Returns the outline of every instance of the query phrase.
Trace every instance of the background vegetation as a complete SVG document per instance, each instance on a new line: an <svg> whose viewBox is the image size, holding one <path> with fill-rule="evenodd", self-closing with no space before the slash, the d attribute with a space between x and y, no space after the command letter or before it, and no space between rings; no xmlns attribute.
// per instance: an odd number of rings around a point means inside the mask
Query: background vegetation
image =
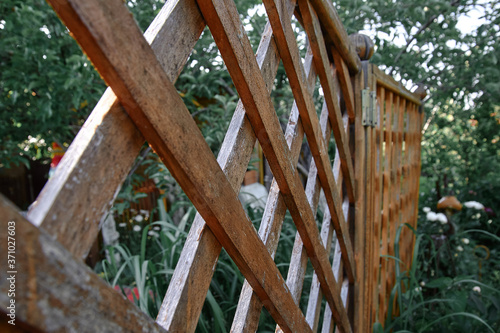
<svg viewBox="0 0 500 333"><path fill-rule="evenodd" d="M499 1L455 0L396 1L386 0L335 0L337 10L349 33L364 31L374 39L377 49L372 59L409 87L422 82L428 89L429 97L426 101L426 120L422 145L422 170L419 224L414 264L411 268L402 263L402 272L398 277L405 286L395 294L400 307L399 316L386 319L385 330L420 332L480 332L500 330L499 265L500 152L498 148L500 121L500 5ZM0 3L0 169L33 160L49 161L52 141L67 148L106 87L99 76L49 6L42 0L5 0ZM168 212L161 208L147 219L139 211L120 228L121 244L108 250L121 253L121 262L105 261L98 268L111 284L138 288L137 304L154 317L180 252L181 245L194 215L192 207L168 173L149 151L147 157L137 162L144 174L132 175L123 188L114 211L117 217L142 195L134 193L133 186L148 177L156 179L157 186L170 194ZM218 152L237 100L236 91L207 29L196 47L176 86L214 153ZM232 262L223 252L198 328L203 331L228 330L243 278ZM445 224L429 219L424 207L436 212L437 201L444 195L456 195L461 202L474 201L481 202L485 209L465 208ZM237 4L253 45L257 46L266 20L256 1L237 0ZM141 29L145 29L163 4L158 0L127 1ZM273 93L278 113L284 122L290 108L291 94L284 72L280 68ZM262 329L274 330L264 314ZM258 228L260 212L249 210ZM293 227L283 234L293 238Z"/></svg>

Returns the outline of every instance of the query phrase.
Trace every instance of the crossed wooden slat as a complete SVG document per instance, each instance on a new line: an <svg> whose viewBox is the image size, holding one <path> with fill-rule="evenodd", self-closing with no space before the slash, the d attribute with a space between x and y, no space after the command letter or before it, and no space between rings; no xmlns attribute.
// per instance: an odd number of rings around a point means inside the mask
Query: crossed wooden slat
<svg viewBox="0 0 500 333"><path fill-rule="evenodd" d="M363 231L366 216L378 215L376 210L366 214L356 214L356 245L353 249L347 227L355 222L351 205L356 204L356 212L364 210L363 171L356 185L352 154L353 148L351 125L354 121L357 135L361 133L359 106L360 76L352 77L362 67L331 4L323 0L300 1L297 14L307 33L311 49L303 66L291 27L290 18L295 9L295 1L264 1L269 19L256 55L252 51L233 2L229 0L197 1L168 1L143 37L122 1L49 1L110 86L66 154L56 175L49 182L28 215L30 222L46 231L69 251L61 250L63 262L72 262L71 255L81 258L86 255L99 230L99 221L112 204L115 195L145 140L154 148L198 210L156 322L169 331L194 331L222 246L226 249L246 279L233 325L234 330L255 330L262 305L266 307L283 331L306 332L317 328L322 295L327 299L323 327L348 332L353 331L347 316L347 295L349 283L357 283L355 307L365 300L364 306L372 313L371 293L378 270L378 256L371 259L374 246L364 244L364 240L372 242L373 231ZM241 98L235 112L217 160L211 152L173 85L207 22ZM275 175L259 234L253 228L236 196L257 138ZM281 57L295 97L287 132L283 135L269 96ZM288 208L298 230L287 282L281 276L273 260L284 215ZM313 156L306 188L302 187L296 168L300 147L305 134ZM308 257L315 270L306 317L298 307ZM406 169L416 171L416 150L405 150L406 166L392 159L393 177L401 177ZM311 96L317 74L325 93L325 104L319 121ZM413 182L404 192L404 196L391 198L397 213L401 208L408 221L412 218L406 199L419 183ZM321 235L314 220L320 189L324 191L327 203ZM99 299L108 289L99 287L95 305L104 308L116 302L117 295ZM332 130L337 149L333 169L328 158L327 147ZM356 171L364 169L364 149L356 151ZM2 200L2 210L25 222ZM395 143L403 141L402 114ZM328 255L335 240L335 253L332 265ZM28 251L26 260L44 260ZM370 152L368 159L372 168L376 160ZM376 141L374 129L367 143ZM340 108L341 95L345 104L345 111ZM359 283L366 275L370 284ZM367 319L357 316L355 326L362 320ZM369 266L364 268L363 254ZM330 63L329 51L336 64ZM161 330L158 326L148 323L154 329ZM358 249L356 264L354 248Z"/></svg>

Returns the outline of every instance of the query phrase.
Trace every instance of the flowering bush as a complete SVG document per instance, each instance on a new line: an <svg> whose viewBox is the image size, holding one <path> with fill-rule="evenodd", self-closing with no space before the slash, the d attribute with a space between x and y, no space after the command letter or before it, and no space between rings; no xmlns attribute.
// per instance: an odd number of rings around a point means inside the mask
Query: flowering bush
<svg viewBox="0 0 500 333"><path fill-rule="evenodd" d="M384 327L376 323L374 331L435 332L500 332L500 269L500 254L499 222L491 208L489 212L482 203L473 200L464 202L462 210L455 212L449 210L437 212L436 201L432 204L424 195L422 199L427 205L420 209L413 265L396 277L401 283L396 285L392 295L396 300L399 307L399 316L387 318ZM400 296L395 293L396 289L402 292Z"/></svg>

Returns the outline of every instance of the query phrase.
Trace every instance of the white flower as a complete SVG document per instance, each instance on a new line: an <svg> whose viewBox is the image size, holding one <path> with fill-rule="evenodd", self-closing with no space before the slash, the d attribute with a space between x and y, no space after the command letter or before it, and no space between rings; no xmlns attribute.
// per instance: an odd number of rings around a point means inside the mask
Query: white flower
<svg viewBox="0 0 500 333"><path fill-rule="evenodd" d="M437 213L436 216L437 216L437 220L442 224L444 224L448 223L448 221L446 215L442 213Z"/></svg>
<svg viewBox="0 0 500 333"><path fill-rule="evenodd" d="M121 227L126 227L127 224L125 223L119 223L118 226Z"/></svg>
<svg viewBox="0 0 500 333"><path fill-rule="evenodd" d="M154 225L153 230L159 231L161 228L160 226L155 226Z"/></svg>
<svg viewBox="0 0 500 333"><path fill-rule="evenodd" d="M464 203L464 205L468 208L474 208L478 210L484 210L484 205L476 201L469 201Z"/></svg>
<svg viewBox="0 0 500 333"><path fill-rule="evenodd" d="M476 293L481 293L481 288L479 286L475 286L474 288L473 286L473 291L478 292Z"/></svg>
<svg viewBox="0 0 500 333"><path fill-rule="evenodd" d="M469 244L470 240L469 242L469 239L465 238L462 238L461 241L465 244L467 244L465 245Z"/></svg>
<svg viewBox="0 0 500 333"><path fill-rule="evenodd" d="M436 221L437 219L437 214L435 212L429 211L431 212L428 212L426 216L427 220L432 221Z"/></svg>
<svg viewBox="0 0 500 333"><path fill-rule="evenodd" d="M428 207L424 207L423 210L423 212L428 213L432 210Z"/></svg>
<svg viewBox="0 0 500 333"><path fill-rule="evenodd" d="M159 234L157 232L150 230L152 231L148 231L148 235L150 236L159 237Z"/></svg>
<svg viewBox="0 0 500 333"><path fill-rule="evenodd" d="M415 289L415 293L416 291L417 293L421 291L423 289L420 287L416 287Z"/></svg>
<svg viewBox="0 0 500 333"><path fill-rule="evenodd" d="M425 281L421 281L420 284L421 287L424 287L426 285Z"/></svg>
<svg viewBox="0 0 500 333"><path fill-rule="evenodd" d="M143 216L141 215L137 215L133 218L138 222L142 222L143 220Z"/></svg>
<svg viewBox="0 0 500 333"><path fill-rule="evenodd" d="M141 227L139 225L135 225L133 228L133 231L138 232L142 231L141 230Z"/></svg>
<svg viewBox="0 0 500 333"><path fill-rule="evenodd" d="M491 224L492 222L491 218L490 220L487 221L488 224Z"/></svg>
<svg viewBox="0 0 500 333"><path fill-rule="evenodd" d="M459 245L459 247L458 245L456 249L458 250L456 251L462 252L463 251L463 247Z"/></svg>

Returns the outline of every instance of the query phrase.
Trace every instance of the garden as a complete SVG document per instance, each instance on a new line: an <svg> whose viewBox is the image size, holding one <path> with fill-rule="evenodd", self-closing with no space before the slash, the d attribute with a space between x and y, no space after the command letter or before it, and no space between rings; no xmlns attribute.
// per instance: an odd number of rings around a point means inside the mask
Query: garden
<svg viewBox="0 0 500 333"><path fill-rule="evenodd" d="M396 286L391 291L387 317L377 313L373 332L500 332L500 80L500 1L461 0L392 1L382 0L334 1L337 11L349 34L361 32L371 37L377 47L371 61L411 89L422 83L427 89L422 143L420 191L417 229L406 224L397 229L393 255L381 258L396 264ZM52 9L42 0L5 0L0 5L0 177L13 179L23 172L26 194L15 197L20 208L26 210L41 188L35 180L56 170L59 158L69 146L104 91L106 86ZM168 170L149 146L144 144L117 196L103 226L103 231L87 261L94 271L152 318L156 318L197 211ZM218 154L238 101L238 95L207 27L178 79L175 86L214 154ZM224 249L220 255L197 327L200 332L230 332L244 277ZM237 7L252 45L257 46L267 18L260 2L237 0ZM282 128L286 126L294 98L284 68L279 67L272 94ZM291 216L287 212L275 258L282 275L286 277L296 232ZM126 1L140 28L145 30L164 4L161 0ZM403 262L399 254L399 237L407 228L416 236L412 262ZM258 231L264 210L250 200L244 205L247 215ZM260 316L259 332L275 331L275 322L264 310ZM255 150L249 171L265 169L260 151ZM313 268L308 264L304 291L313 283ZM295 22L302 53L306 45L305 34ZM299 164L308 167L311 156L305 154ZM309 299L302 297L300 307L305 311ZM317 210L317 220L322 221L323 211ZM260 182L266 184L265 176L258 175ZM14 187L5 185L2 192Z"/></svg>

